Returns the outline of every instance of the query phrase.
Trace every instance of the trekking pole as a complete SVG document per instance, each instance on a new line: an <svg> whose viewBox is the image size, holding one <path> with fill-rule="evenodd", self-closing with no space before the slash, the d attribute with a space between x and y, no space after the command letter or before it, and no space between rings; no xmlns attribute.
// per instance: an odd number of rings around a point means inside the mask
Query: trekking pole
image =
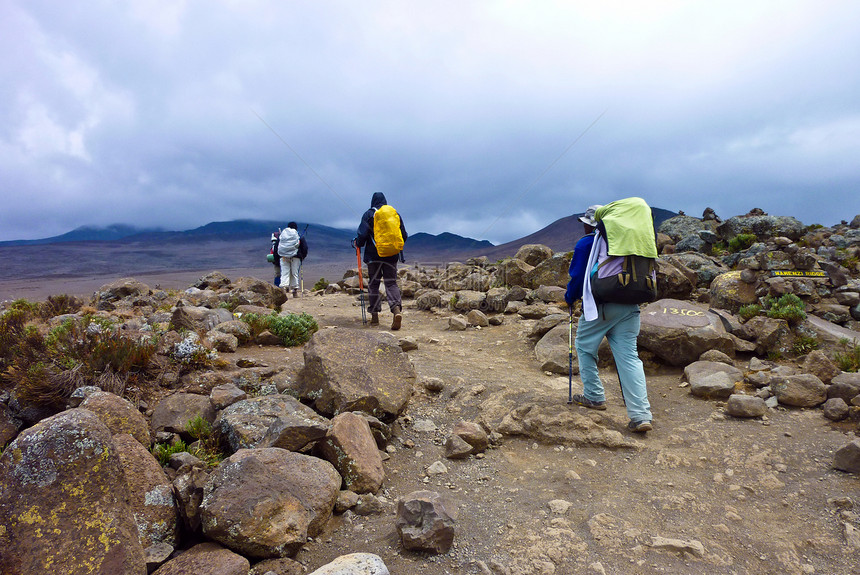
<svg viewBox="0 0 860 575"><path fill-rule="evenodd" d="M358 267L359 285L360 292L359 297L361 308L362 317L362 321L363 325L367 325L366 316L363 288L362 263L361 262L360 247L356 245L354 239L351 244L356 248L357 263Z"/></svg>
<svg viewBox="0 0 860 575"><path fill-rule="evenodd" d="M304 294L303 273L303 259L300 259L300 283L302 298ZM300 241L306 235L309 224L306 224L303 231L300 236Z"/></svg>
<svg viewBox="0 0 860 575"><path fill-rule="evenodd" d="M572 362L573 350L572 335L573 313L573 306L569 304L569 391L568 404L573 404L572 393Z"/></svg>

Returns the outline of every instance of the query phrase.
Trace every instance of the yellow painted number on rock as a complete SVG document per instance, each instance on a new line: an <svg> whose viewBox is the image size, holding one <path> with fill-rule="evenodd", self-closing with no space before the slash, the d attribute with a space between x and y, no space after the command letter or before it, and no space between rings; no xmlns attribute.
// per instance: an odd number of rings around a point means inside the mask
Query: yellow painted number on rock
<svg viewBox="0 0 860 575"><path fill-rule="evenodd" d="M663 308L663 313L666 314L688 316L703 316L704 312L696 310L688 309L681 309L672 307L670 308Z"/></svg>

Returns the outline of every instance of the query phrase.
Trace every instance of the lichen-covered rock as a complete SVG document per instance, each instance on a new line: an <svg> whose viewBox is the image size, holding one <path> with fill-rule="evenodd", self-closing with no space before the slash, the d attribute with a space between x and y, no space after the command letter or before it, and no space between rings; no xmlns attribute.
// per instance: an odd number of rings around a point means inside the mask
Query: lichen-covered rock
<svg viewBox="0 0 860 575"><path fill-rule="evenodd" d="M329 420L319 415L312 409L291 396L278 394L245 399L232 404L219 413L214 426L233 452L243 448L266 447L278 447L292 451L297 451L309 444L324 437L330 425Z"/></svg>
<svg viewBox="0 0 860 575"><path fill-rule="evenodd" d="M120 460L109 430L93 412L83 409L71 409L49 418L22 432L4 451L0 460L0 571L5 575L29 575L35 573L78 575L82 573L109 573L145 575L146 567L143 551L131 511L127 503L128 493Z"/></svg>
<svg viewBox="0 0 860 575"><path fill-rule="evenodd" d="M149 425L144 417L136 407L127 400L109 392L98 391L88 395L79 406L95 413L114 435L129 434L148 449L151 444Z"/></svg>
<svg viewBox="0 0 860 575"><path fill-rule="evenodd" d="M772 378L770 386L773 393L777 398L780 404L798 407L815 407L825 402L827 398L827 389L824 383L817 377L811 373Z"/></svg>
<svg viewBox="0 0 860 575"><path fill-rule="evenodd" d="M758 303L755 284L746 282L742 278L742 271L736 270L723 273L713 279L710 285L710 302L712 306L737 313L742 306Z"/></svg>
<svg viewBox="0 0 860 575"><path fill-rule="evenodd" d="M220 464L211 475L205 489L201 506L203 531L206 536L243 555L261 558L292 556L306 541L308 536L316 536L331 516L342 481L340 475L330 463L321 459L276 448L242 449Z"/></svg>
<svg viewBox="0 0 860 575"><path fill-rule="evenodd" d="M114 443L117 448L130 494L129 502L138 530L139 538L144 549L158 543L165 543L175 548L179 542L179 515L173 489L173 485L153 455L134 438L126 433L114 436Z"/></svg>

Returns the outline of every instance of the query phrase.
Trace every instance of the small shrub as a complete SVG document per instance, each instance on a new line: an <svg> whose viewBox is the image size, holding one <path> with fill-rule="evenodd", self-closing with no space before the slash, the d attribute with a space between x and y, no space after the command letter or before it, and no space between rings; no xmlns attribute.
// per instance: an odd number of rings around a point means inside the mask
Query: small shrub
<svg viewBox="0 0 860 575"><path fill-rule="evenodd" d="M793 345L792 351L796 355L803 355L819 348L819 343L816 337L812 336L805 336L798 336Z"/></svg>
<svg viewBox="0 0 860 575"><path fill-rule="evenodd" d="M325 278L320 278L314 285L312 289L314 290L312 291L322 290L326 289L328 287L329 283Z"/></svg>
<svg viewBox="0 0 860 575"><path fill-rule="evenodd" d="M767 359L772 362L776 362L782 359L782 352L778 350L772 350L767 353Z"/></svg>
<svg viewBox="0 0 860 575"><path fill-rule="evenodd" d="M73 296L62 294L55 296L49 296L39 307L39 315L43 318L47 319L61 315L77 313L83 306L82 302Z"/></svg>
<svg viewBox="0 0 860 575"><path fill-rule="evenodd" d="M169 466L170 456L176 453L188 452L188 448L185 442L180 440L172 444L165 444L161 443L157 444L152 448L151 452L159 462L162 467Z"/></svg>
<svg viewBox="0 0 860 575"><path fill-rule="evenodd" d="M271 315L245 314L240 319L248 324L254 337L266 330L281 338L287 347L297 346L307 342L310 338L319 328L318 324L313 317L305 313L298 314L279 315L273 312Z"/></svg>
<svg viewBox="0 0 860 575"><path fill-rule="evenodd" d="M757 237L755 234L747 233L741 233L729 240L728 245L729 251L734 253L748 249L751 246L757 241Z"/></svg>
<svg viewBox="0 0 860 575"><path fill-rule="evenodd" d="M760 305L756 304L752 304L746 305L740 307L738 314L740 318L744 321L748 321L754 317L758 316L762 309Z"/></svg>
<svg viewBox="0 0 860 575"><path fill-rule="evenodd" d="M194 369L204 367L210 365L212 361L217 358L217 352L206 347L200 342L200 336L194 332L187 332L183 340L175 345L170 355L173 360L186 367Z"/></svg>
<svg viewBox="0 0 860 575"><path fill-rule="evenodd" d="M801 299L795 294L786 294L777 299L770 296L764 300L768 318L785 319L790 325L796 325L806 318L805 305Z"/></svg>
<svg viewBox="0 0 860 575"><path fill-rule="evenodd" d="M285 346L290 347L301 345L308 341L315 332L319 330L319 326L311 315L304 313L299 314L279 315L273 315L269 323L269 330L284 341Z"/></svg>
<svg viewBox="0 0 860 575"><path fill-rule="evenodd" d="M846 353L837 352L834 354L834 358L837 365L842 371L851 372L855 372L860 371L860 346L858 346L856 340L852 343L848 343L847 339L845 339L843 344L843 340L839 341L846 349Z"/></svg>
<svg viewBox="0 0 860 575"><path fill-rule="evenodd" d="M711 255L718 257L728 254L728 247L724 241L719 241L711 246Z"/></svg>
<svg viewBox="0 0 860 575"><path fill-rule="evenodd" d="M211 424L200 416L197 416L187 422L186 427L186 432L192 437L197 440L206 440L210 438L212 433L212 428Z"/></svg>

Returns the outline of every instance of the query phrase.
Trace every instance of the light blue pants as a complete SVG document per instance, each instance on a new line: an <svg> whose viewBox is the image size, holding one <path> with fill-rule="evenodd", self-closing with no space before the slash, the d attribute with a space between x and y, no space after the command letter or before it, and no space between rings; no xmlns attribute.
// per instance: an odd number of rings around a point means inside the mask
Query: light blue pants
<svg viewBox="0 0 860 575"><path fill-rule="evenodd" d="M609 342L616 366L629 418L635 421L651 421L652 417L647 394L646 381L642 361L638 358L637 339L640 328L640 314L639 305L608 303L598 306L599 318L590 322L580 317L576 335L575 344L583 387L583 396L592 401L605 401L604 388L598 373L597 363L599 346L605 336Z"/></svg>

